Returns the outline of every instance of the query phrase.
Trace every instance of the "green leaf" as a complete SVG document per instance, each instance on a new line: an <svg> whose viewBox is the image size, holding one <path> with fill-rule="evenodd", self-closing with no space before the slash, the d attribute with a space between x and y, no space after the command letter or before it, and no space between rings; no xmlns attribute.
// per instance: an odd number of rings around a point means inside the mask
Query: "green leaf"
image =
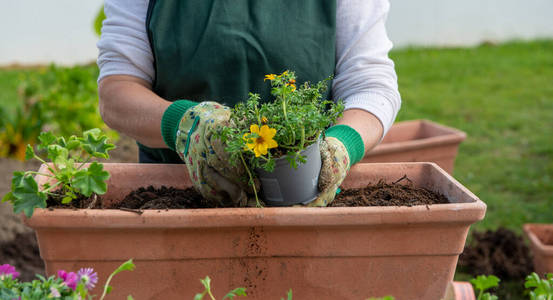
<svg viewBox="0 0 553 300"><path fill-rule="evenodd" d="M134 264L132 259L129 259L129 260L120 265L111 275L113 275L113 276L123 271L132 271L134 270L136 266Z"/></svg>
<svg viewBox="0 0 553 300"><path fill-rule="evenodd" d="M228 298L229 299L234 299L234 297L241 296L247 296L245 290L246 292L246 289L242 287L238 287L240 288L236 288L226 294L222 299L223 300Z"/></svg>
<svg viewBox="0 0 553 300"><path fill-rule="evenodd" d="M292 300L292 289L288 289L290 290L287 292L287 300ZM284 300L282 297L281 300Z"/></svg>
<svg viewBox="0 0 553 300"><path fill-rule="evenodd" d="M92 162L88 168L82 169L76 172L72 181L72 186L78 189L80 193L88 197L93 193L100 194L98 195L104 194L107 190L107 186L105 181L110 177L109 173L103 169L103 165L96 162Z"/></svg>
<svg viewBox="0 0 553 300"><path fill-rule="evenodd" d="M40 142L39 146L38 144L38 149L45 149L50 145L54 143L57 139L51 132L43 132L39 135L38 139Z"/></svg>
<svg viewBox="0 0 553 300"><path fill-rule="evenodd" d="M81 142L75 135L71 136L67 142L66 147L69 150L73 150L81 146Z"/></svg>
<svg viewBox="0 0 553 300"><path fill-rule="evenodd" d="M114 149L115 147L113 144L107 143L107 136L103 135L100 129L94 128L83 133L83 138L81 138L82 146L85 151L92 156L97 157L108 159L109 158L108 151Z"/></svg>
<svg viewBox="0 0 553 300"><path fill-rule="evenodd" d="M497 277L493 275L486 276L484 275L480 275L475 278L470 280L470 281L474 286L477 290L485 291L491 288L496 287L499 285L500 279Z"/></svg>
<svg viewBox="0 0 553 300"><path fill-rule="evenodd" d="M14 199L13 202L14 212L19 213L23 211L27 217L31 217L33 213L35 208L46 208L46 201L47 197L45 193L39 191L38 186L36 182L32 176L25 176L20 172L15 172L12 181L12 195Z"/></svg>
<svg viewBox="0 0 553 300"><path fill-rule="evenodd" d="M69 153L67 149L59 145L55 144L56 145L50 145L47 147L48 157L54 164L60 168L64 168L67 166Z"/></svg>
<svg viewBox="0 0 553 300"><path fill-rule="evenodd" d="M206 293L198 293L194 296L193 300L202 300L205 294Z"/></svg>
<svg viewBox="0 0 553 300"><path fill-rule="evenodd" d="M134 300L134 298L130 295L128 295L127 300Z"/></svg>
<svg viewBox="0 0 553 300"><path fill-rule="evenodd" d="M70 203L73 199L72 197L68 196L64 197L63 197L61 202L63 203L61 204L66 204Z"/></svg>
<svg viewBox="0 0 553 300"><path fill-rule="evenodd" d="M205 276L207 277L204 279L200 279L200 280L204 286L207 290L210 290L210 286L211 280L209 276Z"/></svg>
<svg viewBox="0 0 553 300"><path fill-rule="evenodd" d="M31 145L27 144L25 155L25 160L28 160L34 157L35 155L35 153L33 147Z"/></svg>
<svg viewBox="0 0 553 300"><path fill-rule="evenodd" d="M10 201L15 200L15 199L12 192L7 192L9 193L5 194L0 202L6 202Z"/></svg>

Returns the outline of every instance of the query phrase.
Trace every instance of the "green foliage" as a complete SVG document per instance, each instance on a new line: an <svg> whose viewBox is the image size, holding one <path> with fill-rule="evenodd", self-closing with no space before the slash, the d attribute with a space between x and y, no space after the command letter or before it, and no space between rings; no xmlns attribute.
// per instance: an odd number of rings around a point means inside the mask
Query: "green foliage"
<svg viewBox="0 0 553 300"><path fill-rule="evenodd" d="M493 275L488 276L480 275L475 278L470 280L473 285L478 291L478 296L477 300L498 300L497 296L491 294L486 292L488 289L493 288L499 286L500 279Z"/></svg>
<svg viewBox="0 0 553 300"><path fill-rule="evenodd" d="M99 36L101 35L101 31L103 19L104 21L106 17L104 11L104 6L102 6L98 12L94 20L94 29L95 33Z"/></svg>
<svg viewBox="0 0 553 300"><path fill-rule="evenodd" d="M40 300L45 299L63 299L68 300L85 299L90 300L95 299L95 296L90 294L87 286L89 278L81 277L72 272L75 277L73 283L66 282L66 277L61 277L51 276L47 278L40 275L36 275L37 279L27 282L21 282L12 276L0 276L0 299ZM115 274L127 270L131 271L135 269L131 259L123 264L109 276L104 287L104 293L100 299L104 299L107 290L110 290L109 283ZM127 300L133 300L132 296L128 296Z"/></svg>
<svg viewBox="0 0 553 300"><path fill-rule="evenodd" d="M544 279L540 278L539 275L534 272L526 277L524 286L526 289L526 293L530 300L553 300L553 273L547 273ZM495 288L499 286L500 279L493 275L487 276L481 275L470 280L476 290L477 290L478 294L477 300L497 300L498 297L489 293L483 293L491 288Z"/></svg>
<svg viewBox="0 0 553 300"><path fill-rule="evenodd" d="M329 80L322 81L313 86L306 82L297 89L294 72L286 71L279 75L269 74L264 78L270 80L272 88L271 93L275 99L261 99L258 94L251 94L246 102L239 103L233 108L231 118L231 126L224 127L219 134L226 145L225 151L229 152L231 165L243 164L246 169L251 171L257 168L262 168L269 172L273 171L276 158L285 157L292 167L296 168L298 163L305 163L305 158L301 153L306 147L318 141L323 131L341 116L344 106L341 101L335 102L322 99L322 95L327 88ZM263 135L264 128L275 131L273 137ZM249 172L249 184L253 186L253 174ZM254 132L252 125L261 128L260 132ZM273 148L269 147L271 138L276 142ZM256 145L264 145L265 152L259 150Z"/></svg>
<svg viewBox="0 0 553 300"><path fill-rule="evenodd" d="M215 298L212 293L211 290L211 285L210 287L211 280L209 276L207 276L203 279L199 279L204 287L204 291L195 295L194 300L203 300L205 295L209 295L209 296L211 300L215 300ZM245 290L247 289L243 288L236 288L226 294L222 299L223 300L228 299L232 300L236 297L241 296L247 296Z"/></svg>
<svg viewBox="0 0 553 300"><path fill-rule="evenodd" d="M27 144L35 145L39 133L46 129L57 135L67 136L80 133L88 128L98 128L107 129L101 118L98 109L97 83L98 69L89 67L59 67L52 65L46 70L39 73L30 73L22 77L22 82L19 86L19 96L21 104L12 109L0 108L0 157L14 157L20 160L24 158L25 148ZM113 131L107 131L110 138L117 138L117 134Z"/></svg>
<svg viewBox="0 0 553 300"><path fill-rule="evenodd" d="M40 101L36 94L38 88L27 84L23 84L20 89L19 95L21 99L21 105L17 106L14 113L4 108L0 107L0 157L12 157L22 161L24 160L26 144L34 144L43 127L47 122L47 118L44 112L44 103Z"/></svg>
<svg viewBox="0 0 553 300"><path fill-rule="evenodd" d="M292 293L292 289L288 289L290 290L287 292L287 299L285 300L292 300L292 295L293 297ZM284 298L281 298L281 300L284 300Z"/></svg>
<svg viewBox="0 0 553 300"><path fill-rule="evenodd" d="M93 194L103 195L107 190L106 181L109 177L109 173L103 169L103 165L97 162L90 162L94 158L109 158L108 152L116 146L107 142L107 138L99 129L95 128L84 132L82 137L72 136L67 139L61 137L57 137L50 132L43 132L38 138L39 142L38 150L46 152L48 158L51 162L48 168L49 173L40 175L48 177L52 179L39 188L33 176L40 173L34 171L14 172L12 180L11 190L1 201L11 201L16 213L24 212L27 217L31 217L35 208L45 208L48 196L62 204L67 204L80 195L89 197ZM26 159L35 158L43 163L47 162L36 154L32 146L28 145L25 154Z"/></svg>
<svg viewBox="0 0 553 300"><path fill-rule="evenodd" d="M530 300L553 300L553 274L549 272L543 280L535 273L531 273L533 274L527 276L525 284L525 288L529 291Z"/></svg>
<svg viewBox="0 0 553 300"><path fill-rule="evenodd" d="M114 276L119 273L125 271L132 271L136 268L131 258L129 260L125 262L112 272L108 278L104 286L104 288L103 293L99 300L103 300L107 294L111 292L112 288L109 284ZM127 299L132 299L132 296L129 295Z"/></svg>

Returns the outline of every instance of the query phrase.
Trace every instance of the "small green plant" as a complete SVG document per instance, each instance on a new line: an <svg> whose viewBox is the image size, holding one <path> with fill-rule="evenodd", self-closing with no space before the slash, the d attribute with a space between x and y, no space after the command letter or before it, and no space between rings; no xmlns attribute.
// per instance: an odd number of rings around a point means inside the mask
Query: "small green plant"
<svg viewBox="0 0 553 300"><path fill-rule="evenodd" d="M259 95L250 93L249 98L246 102L240 103L233 108L231 118L231 125L223 128L220 135L227 146L224 150L229 153L231 165L243 164L248 174L247 182L253 187L257 199L252 170L262 168L269 172L274 170L276 158L285 157L292 167L296 168L298 163L305 163L305 158L301 152L308 146L318 141L325 129L336 121L342 114L344 106L341 101L335 102L322 99L322 95L328 87L329 79L328 79L311 86L307 81L297 89L295 73L290 71L286 71L279 75L271 74L265 76L265 80L269 80L272 88L271 93L275 99L261 99Z"/></svg>
<svg viewBox="0 0 553 300"><path fill-rule="evenodd" d="M209 276L207 276L203 279L200 279L200 280L204 287L204 291L195 295L194 300L202 300L207 295L209 296L211 300L215 300L215 298L212 293L211 290L211 285L210 287L211 280ZM222 299L222 300L229 299L231 300L239 296L247 296L245 291L246 289L241 287L240 288L236 288L226 294Z"/></svg>
<svg viewBox="0 0 553 300"><path fill-rule="evenodd" d="M40 275L36 275L37 279L30 282L21 282L16 278L20 275L12 265L5 264L0 266L0 299L36 300L41 299L86 299L90 300L95 297L89 293L94 288L98 281L98 274L91 268L83 268L76 272L67 272L64 270L58 270L57 275L46 278ZM109 277L105 284L101 300L113 289L109 284L112 278L118 273L124 271L133 271L135 267L131 259L118 267ZM132 300L133 298L129 295L127 299Z"/></svg>
<svg viewBox="0 0 553 300"><path fill-rule="evenodd" d="M12 179L11 191L3 197L2 202L10 201L16 213L24 212L27 217L31 217L35 208L44 208L49 195L56 203L67 204L80 195L89 197L93 194L102 195L107 191L106 181L109 177L109 173L103 169L103 164L96 162L90 162L95 158L109 158L108 151L116 147L107 142L107 138L100 129L95 128L84 132L82 137L72 136L67 139L55 136L49 132L42 132L38 138L40 142L38 150L46 151L50 164L36 154L32 146L27 144L25 159L30 159L34 158L47 165L49 173L39 173L34 171L14 172ZM51 178L48 182L44 183L40 190L33 176L38 174Z"/></svg>
<svg viewBox="0 0 553 300"><path fill-rule="evenodd" d="M544 279L540 278L539 275L534 272L526 277L525 283L526 293L529 297L530 300L553 300L553 273L547 273ZM485 292L491 288L495 288L499 286L500 279L493 275L488 276L480 275L470 280L476 290L477 290L478 294L477 300L497 300L498 296Z"/></svg>
<svg viewBox="0 0 553 300"><path fill-rule="evenodd" d="M529 293L530 300L553 300L553 274L551 273L546 274L545 278L541 279L536 273L532 273L526 277L525 286Z"/></svg>
<svg viewBox="0 0 553 300"><path fill-rule="evenodd" d="M488 276L480 275L475 278L470 280L470 281L478 292L477 300L496 300L499 298L494 295L487 292L486 291L491 288L497 287L499 285L500 279L493 275Z"/></svg>

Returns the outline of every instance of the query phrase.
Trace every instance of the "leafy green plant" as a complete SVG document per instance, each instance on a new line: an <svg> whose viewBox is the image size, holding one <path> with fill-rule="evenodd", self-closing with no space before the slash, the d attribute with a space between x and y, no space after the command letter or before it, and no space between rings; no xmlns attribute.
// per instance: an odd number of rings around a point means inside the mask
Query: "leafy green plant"
<svg viewBox="0 0 553 300"><path fill-rule="evenodd" d="M23 161L25 157L26 144L35 144L43 126L47 123L43 105L37 96L37 85L33 83L37 80L32 78L32 81L27 81L20 87L19 92L21 100L21 105L17 107L15 113L6 110L0 107L0 157L12 157L17 159Z"/></svg>
<svg viewBox="0 0 553 300"><path fill-rule="evenodd" d="M84 132L82 137L72 136L67 139L55 136L49 132L43 132L38 138L40 142L37 149L46 151L50 164L36 154L32 146L27 145L25 159L34 158L47 165L49 173L39 173L34 171L14 172L12 179L11 191L3 197L2 202L8 201L12 203L15 213L24 212L27 217L31 217L35 208L45 208L48 197L61 204L67 204L80 195L90 197L93 193L100 195L107 191L106 181L109 177L109 173L103 169L103 164L96 162L90 162L95 158L109 158L108 151L116 147L107 142L107 138L100 129L95 128ZM38 174L51 178L40 188L34 178Z"/></svg>
<svg viewBox="0 0 553 300"><path fill-rule="evenodd" d="M99 70L95 67L80 66L70 67L59 67L52 64L48 69L39 73L31 73L21 78L22 82L19 87L20 105L16 106L15 111L0 109L0 157L13 157L24 161L26 144L36 145L39 133L46 130L58 135L67 136L79 133L89 128L102 128L110 138L115 139L119 136L116 132L108 129L101 118L98 109L97 79Z"/></svg>
<svg viewBox="0 0 553 300"><path fill-rule="evenodd" d="M269 80L272 88L271 93L274 99L261 99L259 95L250 93L249 98L246 102L240 103L233 108L231 116L231 126L224 127L220 133L221 138L228 146L224 149L229 153L231 165L243 164L248 172L249 178L246 179L253 188L257 198L257 194L253 180L254 176L251 171L257 168L262 168L271 173L275 166L275 159L285 157L292 167L296 168L298 163L302 163L306 161L301 151L319 140L324 130L341 116L344 106L341 101L335 102L321 99L324 92L328 87L329 80L322 81L312 86L306 82L297 89L295 73L290 71L286 71L279 75L271 74L265 76L265 80Z"/></svg>
<svg viewBox="0 0 553 300"><path fill-rule="evenodd" d="M215 300L215 298L212 293L211 290L211 285L210 287L211 280L209 276L207 276L203 279L200 279L200 280L204 287L204 291L195 295L194 300L202 300L207 295L209 296L211 300ZM239 296L247 296L245 290L247 289L239 287L241 288L236 288L226 294L222 299L222 300L226 299L230 299L231 300Z"/></svg>
<svg viewBox="0 0 553 300"><path fill-rule="evenodd" d="M478 292L477 300L498 300L497 296L486 292L488 289L493 288L499 286L500 279L493 275L486 276L484 275L480 275L475 278L470 280L470 281Z"/></svg>
<svg viewBox="0 0 553 300"><path fill-rule="evenodd" d="M528 294L530 300L553 300L553 273L547 273L544 279L540 278L539 275L534 272L527 276L525 282L526 293ZM486 292L489 288L494 288L499 286L500 279L493 275L488 276L480 275L470 280L474 287L478 292L477 300L498 300L497 296Z"/></svg>
<svg viewBox="0 0 553 300"><path fill-rule="evenodd" d="M76 272L67 272L64 270L58 270L57 277L53 275L47 278L40 275L36 275L37 279L29 282L21 282L16 278L20 275L13 266L6 264L0 266L0 299L36 300L41 299L86 299L90 300L94 298L90 293L98 281L98 274L91 268L83 268ZM124 271L133 271L135 267L131 259L130 259L117 268L109 277L104 287L101 300L111 291L110 280L118 273ZM127 299L132 300L132 296L129 295Z"/></svg>
<svg viewBox="0 0 553 300"><path fill-rule="evenodd" d="M553 300L553 274L551 273L546 274L545 278L541 279L536 273L532 273L526 277L525 286L529 293L530 300Z"/></svg>

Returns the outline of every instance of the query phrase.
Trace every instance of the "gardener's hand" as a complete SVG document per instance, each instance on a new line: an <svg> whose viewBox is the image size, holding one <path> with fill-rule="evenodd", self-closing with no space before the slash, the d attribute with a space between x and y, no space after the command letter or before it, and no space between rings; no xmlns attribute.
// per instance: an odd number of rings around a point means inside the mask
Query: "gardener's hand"
<svg viewBox="0 0 553 300"><path fill-rule="evenodd" d="M360 135L351 127L344 125L337 125L327 130L325 138L321 144L321 153L322 165L319 177L319 187L320 193L317 199L307 205L309 206L326 206L334 200L337 190L344 180L351 165L359 161L364 155L364 144Z"/></svg>
<svg viewBox="0 0 553 300"><path fill-rule="evenodd" d="M240 166L234 167L229 165L228 157L220 140L213 135L220 126L227 126L231 112L229 108L215 102L203 102L186 110L179 123L176 133L175 149L187 166L190 177L196 189L201 193L204 198L217 202L222 205L228 206L228 199L232 201L231 206L245 206L247 202L246 190L241 186L240 179L244 174L244 169Z"/></svg>

